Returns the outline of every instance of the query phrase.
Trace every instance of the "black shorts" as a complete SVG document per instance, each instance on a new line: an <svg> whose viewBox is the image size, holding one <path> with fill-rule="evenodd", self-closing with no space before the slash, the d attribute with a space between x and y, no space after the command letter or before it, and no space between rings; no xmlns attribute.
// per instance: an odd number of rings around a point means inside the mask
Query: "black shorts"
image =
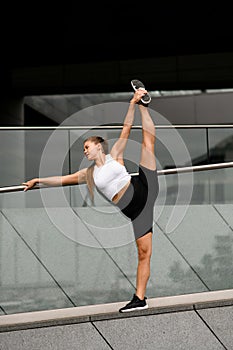
<svg viewBox="0 0 233 350"><path fill-rule="evenodd" d="M157 170L151 170L140 165L139 168L139 174L135 176L132 176L130 184L123 196L116 205L118 206L124 215L131 219L135 236L135 239L137 239L149 232L153 232L153 218L154 204L159 192L159 186L158 179Z"/></svg>

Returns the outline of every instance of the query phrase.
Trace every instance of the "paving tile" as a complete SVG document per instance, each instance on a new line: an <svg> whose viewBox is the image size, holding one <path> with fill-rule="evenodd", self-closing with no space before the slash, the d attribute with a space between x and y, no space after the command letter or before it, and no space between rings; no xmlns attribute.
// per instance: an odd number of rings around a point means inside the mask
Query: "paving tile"
<svg viewBox="0 0 233 350"><path fill-rule="evenodd" d="M192 350L201 349L210 350L225 349L194 311L189 311L183 312L157 315L150 316L134 317L105 321L96 321L95 324L98 329L103 335L114 349L121 350L130 350L132 349L137 350L141 349L146 350L162 350L187 349Z"/></svg>
<svg viewBox="0 0 233 350"><path fill-rule="evenodd" d="M228 350L233 349L233 306L227 306L223 307L218 307L206 309L198 310L198 312L204 319L213 331L221 341L226 347Z"/></svg>
<svg viewBox="0 0 233 350"><path fill-rule="evenodd" d="M91 323L85 323L81 324L55 327L17 331L4 333L0 333L0 346L1 350L55 350L62 350L66 349L73 350L81 350L85 349L90 350L97 349L106 350L110 348L101 336L95 329Z"/></svg>

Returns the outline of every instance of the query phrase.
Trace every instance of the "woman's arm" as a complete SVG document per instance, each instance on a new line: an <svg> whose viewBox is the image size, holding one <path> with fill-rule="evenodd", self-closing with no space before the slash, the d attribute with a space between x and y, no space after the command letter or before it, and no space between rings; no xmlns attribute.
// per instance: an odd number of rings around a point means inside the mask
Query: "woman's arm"
<svg viewBox="0 0 233 350"><path fill-rule="evenodd" d="M123 156L125 148L126 148L127 142L130 134L131 128L133 124L135 111L135 106L142 97L146 92L146 90L142 90L140 89L136 91L135 91L134 95L130 102L127 113L124 120L123 125L123 127L120 135L118 139L114 144L112 148L110 153L113 158L119 162L119 163L124 164Z"/></svg>
<svg viewBox="0 0 233 350"><path fill-rule="evenodd" d="M86 168L72 174L61 176L54 176L43 178L35 178L28 181L22 184L26 186L24 190L25 191L26 191L32 188L37 184L41 184L45 185L49 187L63 186L70 185L74 185L79 184L86 183L86 176L87 168Z"/></svg>

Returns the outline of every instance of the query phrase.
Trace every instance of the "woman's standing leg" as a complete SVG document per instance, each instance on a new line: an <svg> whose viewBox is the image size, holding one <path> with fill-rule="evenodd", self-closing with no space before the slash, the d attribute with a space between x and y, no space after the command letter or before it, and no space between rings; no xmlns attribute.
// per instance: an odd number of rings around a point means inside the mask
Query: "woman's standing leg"
<svg viewBox="0 0 233 350"><path fill-rule="evenodd" d="M145 235L141 237L136 240L138 252L138 264L137 269L136 290L136 295L137 295L139 299L143 300L145 296L146 288L150 275L150 264L152 252L152 232L150 232Z"/></svg>

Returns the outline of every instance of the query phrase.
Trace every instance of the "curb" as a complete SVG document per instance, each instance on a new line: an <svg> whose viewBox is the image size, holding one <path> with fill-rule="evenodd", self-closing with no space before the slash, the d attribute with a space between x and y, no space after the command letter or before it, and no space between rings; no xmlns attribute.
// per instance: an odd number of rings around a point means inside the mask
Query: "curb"
<svg viewBox="0 0 233 350"><path fill-rule="evenodd" d="M119 313L118 309L126 304L126 302L122 302L94 305L84 306L69 308L22 313L0 316L0 333L5 332L44 327L58 326L65 325L106 320L121 318L125 318L176 312L194 310L217 307L228 306L233 305L233 289L225 290L197 293L166 297L161 297L148 299L149 308L145 310L123 313Z"/></svg>

